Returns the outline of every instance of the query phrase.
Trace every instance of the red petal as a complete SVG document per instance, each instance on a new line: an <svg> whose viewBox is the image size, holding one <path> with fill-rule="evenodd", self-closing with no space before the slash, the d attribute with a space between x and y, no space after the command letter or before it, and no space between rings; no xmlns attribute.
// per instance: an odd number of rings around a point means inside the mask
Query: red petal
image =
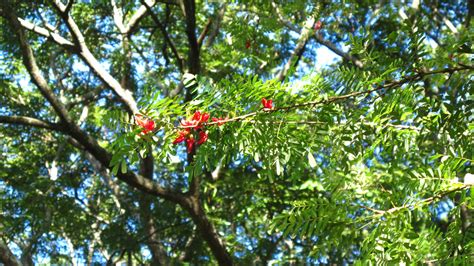
<svg viewBox="0 0 474 266"><path fill-rule="evenodd" d="M155 128L155 122L153 120L149 120L144 127L145 129L149 131L153 131Z"/></svg>
<svg viewBox="0 0 474 266"><path fill-rule="evenodd" d="M203 113L201 117L200 122L207 122L209 119L210 115L207 113Z"/></svg>
<svg viewBox="0 0 474 266"><path fill-rule="evenodd" d="M201 117L201 115L200 111L196 111L193 116L192 119L192 120L199 121L200 121Z"/></svg>
<svg viewBox="0 0 474 266"><path fill-rule="evenodd" d="M191 139L186 139L187 152L190 153L192 152L194 147L195 141L193 138L189 138Z"/></svg>
<svg viewBox="0 0 474 266"><path fill-rule="evenodd" d="M147 133L154 130L155 128L155 123L154 121L142 116L143 115L137 114L135 116L135 121L137 125L143 128L142 133Z"/></svg>
<svg viewBox="0 0 474 266"><path fill-rule="evenodd" d="M187 129L183 130L182 130L178 132L178 136L173 142L173 144L175 144L183 142L186 138L186 137L189 133L189 130Z"/></svg>
<svg viewBox="0 0 474 266"><path fill-rule="evenodd" d="M174 145L182 142L185 140L185 136L178 136L173 142Z"/></svg>
<svg viewBox="0 0 474 266"><path fill-rule="evenodd" d="M272 109L273 107L273 102L270 98L270 100L268 100L264 98L262 100L262 104L264 109Z"/></svg>
<svg viewBox="0 0 474 266"><path fill-rule="evenodd" d="M199 145L207 141L208 137L208 134L204 131L200 131L199 134L199 138L197 144Z"/></svg>

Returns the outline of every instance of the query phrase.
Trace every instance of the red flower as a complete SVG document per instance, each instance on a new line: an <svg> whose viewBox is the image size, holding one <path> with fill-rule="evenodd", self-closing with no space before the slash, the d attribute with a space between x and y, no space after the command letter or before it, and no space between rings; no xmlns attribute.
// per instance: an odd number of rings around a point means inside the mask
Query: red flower
<svg viewBox="0 0 474 266"><path fill-rule="evenodd" d="M143 115L137 114L135 117L136 124L143 128L142 133L147 134L145 133L152 132L155 128L155 122L152 120L142 116Z"/></svg>
<svg viewBox="0 0 474 266"><path fill-rule="evenodd" d="M318 20L314 27L315 32L316 31L320 30L323 26L322 22L319 20Z"/></svg>
<svg viewBox="0 0 474 266"><path fill-rule="evenodd" d="M182 142L186 140L187 135L189 134L189 130L183 130L178 132L178 136L173 142L173 144L177 144Z"/></svg>
<svg viewBox="0 0 474 266"><path fill-rule="evenodd" d="M192 152L195 144L195 141L193 137L192 139L192 135L190 138L186 139L187 152L190 153Z"/></svg>
<svg viewBox="0 0 474 266"><path fill-rule="evenodd" d="M199 123L207 122L208 118L209 120L210 115L207 113L202 113L202 115L200 111L196 111L193 116L192 119L192 121L195 121Z"/></svg>
<svg viewBox="0 0 474 266"><path fill-rule="evenodd" d="M272 99L268 100L265 98L262 99L262 104L264 109L273 109L273 101L271 100Z"/></svg>
<svg viewBox="0 0 474 266"><path fill-rule="evenodd" d="M191 132L199 132L199 137L196 143L199 145L207 141L208 137L207 132L200 130L202 126L202 123L206 123L209 120L210 116L208 113L201 113L200 111L196 111L193 115L190 120L182 120L181 125L184 129L178 132L178 136L176 138L173 142L173 144L177 144L186 141L187 152L190 153L192 152L195 146L196 142Z"/></svg>
<svg viewBox="0 0 474 266"><path fill-rule="evenodd" d="M200 111L196 111L193 116L192 119L192 120L196 121L199 121L201 117L201 115Z"/></svg>
<svg viewBox="0 0 474 266"><path fill-rule="evenodd" d="M223 124L227 122L227 120L226 122L227 118L212 118L213 123L214 122L218 122L217 123L218 126L222 126Z"/></svg>
<svg viewBox="0 0 474 266"><path fill-rule="evenodd" d="M199 138L197 142L198 145L200 145L205 142L206 142L208 138L208 134L204 131L200 131L199 134Z"/></svg>
<svg viewBox="0 0 474 266"><path fill-rule="evenodd" d="M185 120L181 121L181 126L187 128L193 128L197 129L201 127L200 123L204 123L208 121L210 116L208 113L202 113L198 111L196 111L192 117L191 120Z"/></svg>
<svg viewBox="0 0 474 266"><path fill-rule="evenodd" d="M145 125L143 131L145 133L147 133L153 131L155 128L155 122L153 120L149 120Z"/></svg>
<svg viewBox="0 0 474 266"><path fill-rule="evenodd" d="M245 44L246 49L249 49L251 47L251 43L250 40L247 40Z"/></svg>
<svg viewBox="0 0 474 266"><path fill-rule="evenodd" d="M203 113L201 116L200 122L203 123L207 122L209 120L210 116L208 113Z"/></svg>

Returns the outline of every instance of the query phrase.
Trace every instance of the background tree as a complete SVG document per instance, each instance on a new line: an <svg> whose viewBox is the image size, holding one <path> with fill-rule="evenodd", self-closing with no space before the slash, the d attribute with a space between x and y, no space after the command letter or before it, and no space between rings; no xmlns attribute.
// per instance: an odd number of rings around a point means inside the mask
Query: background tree
<svg viewBox="0 0 474 266"><path fill-rule="evenodd" d="M0 192L2 209L0 223L0 261L7 265L32 265L36 263L114 264L120 261L138 264L166 265L177 264L269 264L275 261L294 264L309 263L398 262L433 263L472 260L474 228L471 219L473 122L472 1L323 1L317 4L312 1L236 1L228 3L186 0L154 1L23 1L5 0L0 2L0 116L1 130ZM320 55L332 51L338 59L324 64Z"/></svg>

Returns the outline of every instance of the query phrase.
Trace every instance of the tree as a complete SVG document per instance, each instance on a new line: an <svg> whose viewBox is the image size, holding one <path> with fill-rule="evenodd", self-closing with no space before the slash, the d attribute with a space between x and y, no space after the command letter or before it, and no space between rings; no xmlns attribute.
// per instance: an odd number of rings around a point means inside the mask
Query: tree
<svg viewBox="0 0 474 266"><path fill-rule="evenodd" d="M291 3L272 1L203 2L189 0L93 1L4 1L0 3L1 39L0 130L2 157L0 164L1 210L0 261L8 265L31 265L36 263L101 264L117 263L163 265L180 264L265 265L275 261L292 264L376 262L443 263L472 260L474 228L471 221L472 149L474 131L472 101L472 4L464 1L407 2L337 1L298 1ZM322 66L319 54L328 49L339 59Z"/></svg>

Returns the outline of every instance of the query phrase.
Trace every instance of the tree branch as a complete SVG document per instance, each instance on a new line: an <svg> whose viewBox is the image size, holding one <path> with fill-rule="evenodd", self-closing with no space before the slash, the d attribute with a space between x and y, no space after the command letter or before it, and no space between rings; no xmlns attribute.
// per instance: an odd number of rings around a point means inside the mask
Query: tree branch
<svg viewBox="0 0 474 266"><path fill-rule="evenodd" d="M194 0L180 0L179 2L182 10L185 17L186 29L186 33L188 40L189 47L188 60L188 72L192 74L200 74L200 56L199 47L196 36L196 25L195 8L196 8ZM189 100L193 98L193 96L190 91L187 91L186 100Z"/></svg>
<svg viewBox="0 0 474 266"><path fill-rule="evenodd" d="M179 70L183 73L183 60L178 51L176 47L170 37L165 27L160 21L156 14L152 11L151 7L145 0L141 0L141 1L148 11L149 12L152 19L158 27L162 33L166 43L169 45L175 58L176 59Z"/></svg>
<svg viewBox="0 0 474 266"><path fill-rule="evenodd" d="M212 23L212 28L210 31L208 38L207 37L206 42L205 46L207 47L210 47L213 43L215 39L215 38L219 32L221 22L222 22L226 10L227 4L225 3L223 3L219 10L217 14L217 16L214 20L214 23Z"/></svg>
<svg viewBox="0 0 474 266"><path fill-rule="evenodd" d="M296 104L288 106L277 107L272 109L263 109L259 111L253 112L238 116L221 120L220 121L203 123L204 126L215 125L222 123L241 121L248 121L248 119L264 112L266 113L279 112L294 110L301 108L311 108L323 104L328 104L363 95L368 95L374 92L379 91L384 89L388 90L393 89L407 83L421 80L426 76L445 73L453 73L458 71L473 70L474 66L466 65L458 63L460 67L447 68L429 71L422 71L412 75L405 76L398 80L388 80L383 84L369 90L352 92L344 95L334 96L328 98ZM388 124L387 127L396 127L402 129L406 129L419 130L415 127L412 127ZM191 128L194 126L178 126L179 129Z"/></svg>
<svg viewBox="0 0 474 266"><path fill-rule="evenodd" d="M57 131L63 132L64 130L60 124L56 124L34 118L23 116L0 116L0 123L9 124L13 124L29 126L40 128Z"/></svg>
<svg viewBox="0 0 474 266"><path fill-rule="evenodd" d="M180 0L179 2L183 13L185 17L186 27L186 33L188 40L189 47L188 60L188 72L194 74L198 74L200 71L200 63L199 46L198 41L196 37L196 27L195 8L196 8L194 0ZM202 208L199 201L199 189L200 185L201 177L200 175L193 174L190 184L188 194L192 203L200 206L190 209L196 212ZM190 89L186 90L185 101L191 101L194 97L193 93ZM192 152L188 156L188 163L191 164L193 163L195 152L195 147ZM227 252L224 247L224 252L227 253ZM205 214L203 214L206 219Z"/></svg>
<svg viewBox="0 0 474 266"><path fill-rule="evenodd" d="M126 32L125 26L123 23L123 14L121 10L117 6L115 0L111 0L111 3L113 11L113 19L114 23L118 29L119 29L120 33L125 34Z"/></svg>
<svg viewBox="0 0 474 266"><path fill-rule="evenodd" d="M364 64L358 59L350 54L343 51L336 46L336 45L329 41L324 39L321 34L318 33L314 35L317 42L325 46L330 50L332 51L346 60L351 62L356 66L359 68L363 68Z"/></svg>
<svg viewBox="0 0 474 266"><path fill-rule="evenodd" d="M16 257L11 251L7 244L3 239L1 233L0 236L0 260L3 264L7 265L16 266L20 266L22 265L18 259Z"/></svg>
<svg viewBox="0 0 474 266"><path fill-rule="evenodd" d="M18 18L18 22L19 21L21 26L25 28L49 39L52 39L53 41L67 49L72 49L75 45L70 41L60 35L45 28L36 25L28 21L21 18Z"/></svg>
<svg viewBox="0 0 474 266"><path fill-rule="evenodd" d="M68 110L76 105L83 103L87 103L96 99L100 96L98 95L105 89L101 86L98 87L84 94L77 97L66 104L66 107Z"/></svg>
<svg viewBox="0 0 474 266"><path fill-rule="evenodd" d="M324 39L321 34L317 33L315 36L316 41L322 45L326 46L329 49L335 53L348 61L352 62L355 65L360 68L363 68L363 63L355 57L351 55L348 53L346 53L340 49L334 44L331 42ZM279 21L285 25L288 28L293 31L299 32L300 30L288 20L285 18L275 2L272 1L272 5L277 15Z"/></svg>
<svg viewBox="0 0 474 266"><path fill-rule="evenodd" d="M135 31L140 21L147 15L149 10L148 7L152 7L158 2L154 0L145 0L143 1L147 4L142 4L138 9L132 16L125 27L125 29L124 33L128 34L129 35Z"/></svg>
<svg viewBox="0 0 474 266"><path fill-rule="evenodd" d="M277 4L273 1L272 0L271 4L274 9L277 16L278 20L291 30L296 32L300 32L300 30L291 22L284 17L282 13Z"/></svg>
<svg viewBox="0 0 474 266"><path fill-rule="evenodd" d="M178 259L181 262L188 262L192 258L192 254L194 250L194 244L198 239L195 230L193 230L193 234L190 236L186 242L183 253L181 254L180 255Z"/></svg>
<svg viewBox="0 0 474 266"><path fill-rule="evenodd" d="M454 192L456 192L464 190L469 188L473 185L464 185L457 187L441 192L440 193L427 198L421 200L412 204L409 204L397 207L394 207L387 210L380 210L372 208L365 206L359 206L365 209L369 210L375 213L374 217L375 216L383 216L388 214L392 214L405 209L415 208L419 205L424 205L429 204L450 194Z"/></svg>
<svg viewBox="0 0 474 266"><path fill-rule="evenodd" d="M303 29L301 31L300 37L294 50L292 54L283 68L279 73L276 78L280 81L283 81L286 77L290 68L297 65L304 51L310 35L310 32L314 26L315 20L313 17L309 17L305 22Z"/></svg>
<svg viewBox="0 0 474 266"><path fill-rule="evenodd" d="M157 264L166 266L170 264L170 259L167 253L160 240L159 231L156 227L155 218L152 214L152 202L148 195L139 195L139 207L140 205L139 215L141 219L144 226L145 231L147 235L146 242L152 254L152 265Z"/></svg>
<svg viewBox="0 0 474 266"><path fill-rule="evenodd" d="M206 241L210 248L219 265L223 265L227 266L233 265L232 257L227 251L225 244L222 240L215 228L205 213L204 209L198 198L191 196L186 198L186 203L182 205L191 215L191 217L203 239Z"/></svg>
<svg viewBox="0 0 474 266"><path fill-rule="evenodd" d="M81 130L73 121L69 115L65 107L56 97L52 92L48 84L40 72L36 64L31 48L27 42L22 27L20 26L16 16L8 4L1 2L2 7L6 9L7 18L18 36L25 64L32 79L35 84L52 105L56 112L60 117L64 127L63 131L77 141L78 145L83 147L89 152L105 167L110 168L111 154L101 147L96 140ZM116 174L118 178L129 185L142 191L154 195L159 196L176 203L180 203L184 202L183 196L177 192L169 191L152 181L132 172L128 171L125 173ZM44 127L51 127L35 120L30 123L35 123ZM65 7L58 6L59 10L64 10ZM26 121L20 119L16 121Z"/></svg>
<svg viewBox="0 0 474 266"><path fill-rule="evenodd" d="M208 21L205 26L199 37L197 41L199 49L200 47L201 49L203 41L210 29L210 27L212 24L212 19L208 19Z"/></svg>
<svg viewBox="0 0 474 266"><path fill-rule="evenodd" d="M4 2L0 5L7 11L4 14L7 19L15 32L18 38L20 48L25 66L30 75L33 82L39 89L42 94L48 101L59 116L61 120L67 123L71 123L72 120L68 113L66 108L57 98L49 87L47 82L42 75L38 67L32 50L26 38L25 33L13 9L8 5L10 4Z"/></svg>
<svg viewBox="0 0 474 266"><path fill-rule="evenodd" d="M122 11L117 7L115 0L111 0L111 4L113 8L113 14L114 22L122 35L123 34L130 36L138 27L139 22L149 13L149 7L153 7L157 2L156 0L143 0L140 2L144 3L137 9L128 22L125 24Z"/></svg>
<svg viewBox="0 0 474 266"><path fill-rule="evenodd" d="M444 15L440 13L438 9L435 5L431 5L432 9L433 7L434 14L438 16L449 29L452 33L456 35L460 33L459 32L452 22Z"/></svg>
<svg viewBox="0 0 474 266"><path fill-rule="evenodd" d="M64 10L65 13L69 13L69 12L71 9L74 2L74 0L68 0L68 2Z"/></svg>
<svg viewBox="0 0 474 266"><path fill-rule="evenodd" d="M175 203L182 205L185 201L184 195L176 191L168 190L162 187L158 184L153 181L129 171L125 173L119 172L117 174L117 178L122 181L135 188L148 194L157 196ZM74 136L72 136L71 143L72 145L81 150L84 150L88 152L93 155L96 160L102 164L102 166L110 170L111 154L101 147L95 141L95 145L89 143L80 141Z"/></svg>
<svg viewBox="0 0 474 266"><path fill-rule="evenodd" d="M22 246L22 254L20 260L24 265L33 265L32 260L33 255L35 251L38 240L43 234L48 232L52 222L52 212L50 206L45 206L45 217L43 221L36 221L38 222L42 222L42 224L38 230L34 230L33 226L31 226L31 231L32 229L31 235L24 246Z"/></svg>
<svg viewBox="0 0 474 266"><path fill-rule="evenodd" d="M73 37L74 44L77 49L77 53L83 60L106 85L114 91L119 98L124 104L129 112L133 114L140 113L138 109L137 104L130 91L125 88L123 88L119 82L103 68L99 61L96 59L90 51L85 41L85 39L82 33L72 17L68 13L64 13L66 8L59 0L54 0L54 6L62 19L66 24L70 32Z"/></svg>

